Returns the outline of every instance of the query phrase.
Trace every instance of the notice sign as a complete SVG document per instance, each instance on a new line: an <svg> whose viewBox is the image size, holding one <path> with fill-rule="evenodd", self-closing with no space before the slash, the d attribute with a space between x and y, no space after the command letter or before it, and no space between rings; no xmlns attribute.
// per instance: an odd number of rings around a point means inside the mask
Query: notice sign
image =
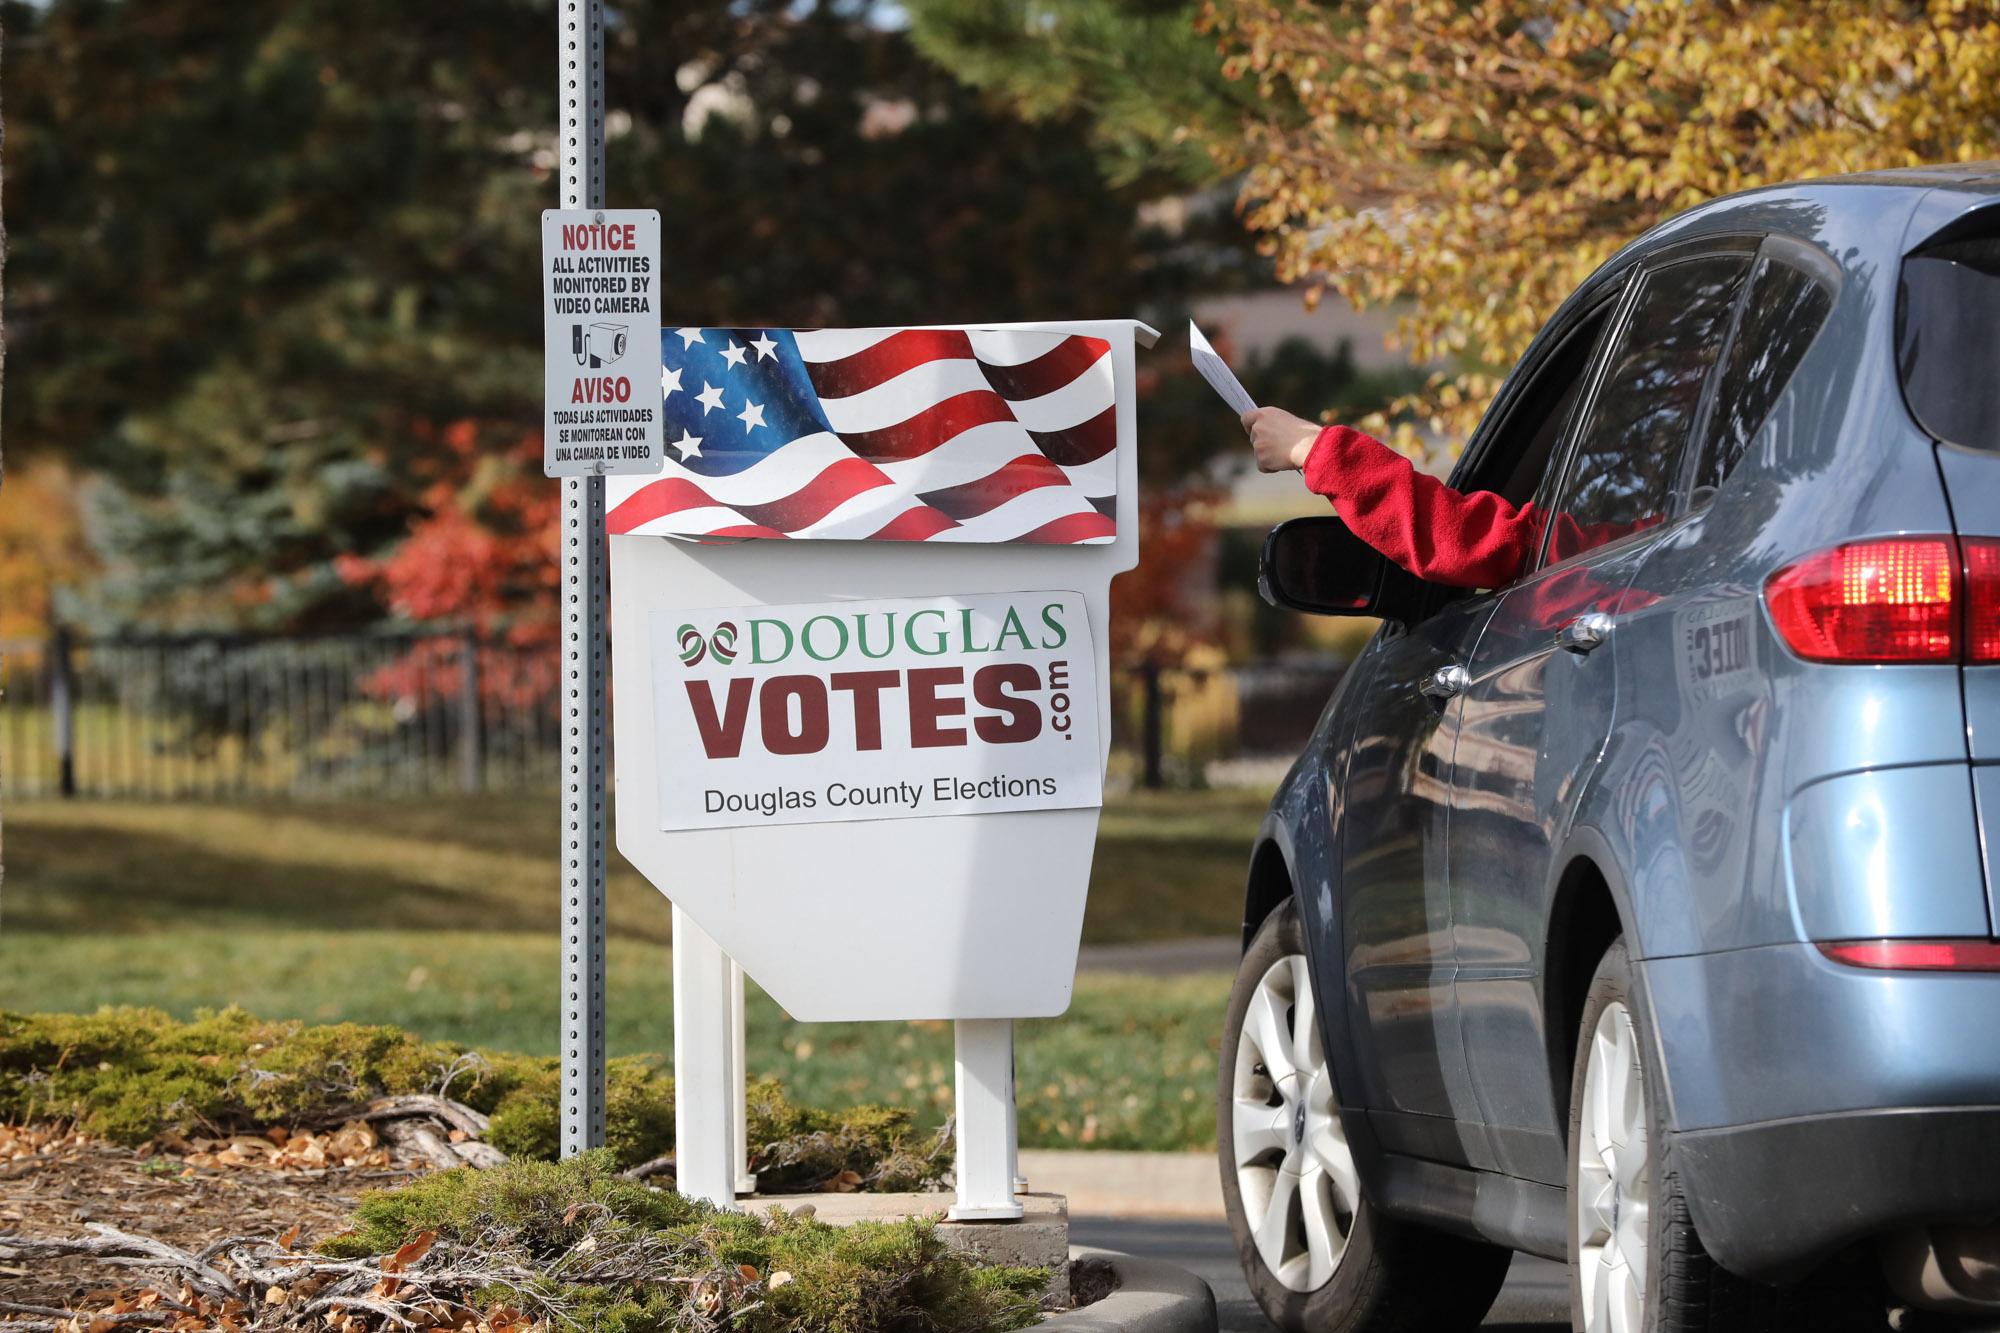
<svg viewBox="0 0 2000 1333"><path fill-rule="evenodd" d="M660 218L654 210L572 209L543 211L542 241L545 330L545 475L562 476L655 473L661 469L663 435L659 332Z"/></svg>
<svg viewBox="0 0 2000 1333"><path fill-rule="evenodd" d="M1099 806L1102 800L1095 663L1083 597L1067 591L656 612L650 618L661 828L668 830L957 815Z"/></svg>

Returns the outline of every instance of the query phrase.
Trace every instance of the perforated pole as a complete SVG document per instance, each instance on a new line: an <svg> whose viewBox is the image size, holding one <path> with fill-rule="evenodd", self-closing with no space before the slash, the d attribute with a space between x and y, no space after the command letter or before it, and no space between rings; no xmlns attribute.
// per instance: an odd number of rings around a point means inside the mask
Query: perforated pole
<svg viewBox="0 0 2000 1333"><path fill-rule="evenodd" d="M563 713L562 834L563 946L561 1151L565 1157L603 1144L605 1131L605 834L607 614L608 592L604 479L593 476L562 479L562 703ZM558 10L558 84L561 109L561 205L566 208L603 207L604 127L602 0L561 0Z"/></svg>

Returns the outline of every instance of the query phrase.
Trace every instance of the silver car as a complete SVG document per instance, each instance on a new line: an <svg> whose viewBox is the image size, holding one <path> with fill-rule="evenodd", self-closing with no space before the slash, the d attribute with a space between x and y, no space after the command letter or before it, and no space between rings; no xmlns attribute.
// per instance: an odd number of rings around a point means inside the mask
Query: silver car
<svg viewBox="0 0 2000 1333"><path fill-rule="evenodd" d="M1624 248L1562 305L1508 380L1466 449L1452 484L1537 503L1572 540L1499 589L1427 587L1375 556L1330 516L1283 524L1264 551L1265 595L1303 611L1382 618L1275 798L1250 861L1242 962L1225 1029L1218 1113L1224 1191L1246 1274L1263 1308L1284 1330L1447 1330L1477 1326L1516 1251L1568 1261L1573 1325L1590 1333L1899 1326L2000 1312L2000 950L1995 928L2000 822L2000 167L1897 171L1759 190L1698 207Z"/></svg>

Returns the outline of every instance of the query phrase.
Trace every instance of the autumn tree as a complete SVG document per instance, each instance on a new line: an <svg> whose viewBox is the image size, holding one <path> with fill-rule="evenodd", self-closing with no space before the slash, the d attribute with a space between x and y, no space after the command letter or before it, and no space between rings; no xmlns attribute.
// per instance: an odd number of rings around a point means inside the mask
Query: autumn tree
<svg viewBox="0 0 2000 1333"><path fill-rule="evenodd" d="M1332 290L1359 306L1395 305L1409 356L1456 367L1412 404L1435 431L1464 432L1556 304L1624 242L1698 201L1765 183L1852 171L1993 157L2000 134L2000 8L1973 0L1890 0L1870 5L1833 5L1814 0L1635 0L1619 5L1552 6L1539 0L1380 0L1322 5L1298 0L1209 0L1202 20L1220 44L1226 72L1257 90L1261 111L1247 122L1245 142L1218 151L1249 153L1241 206L1286 280Z"/></svg>
<svg viewBox="0 0 2000 1333"><path fill-rule="evenodd" d="M0 500L0 640L40 637L49 629L60 598L87 580L92 570L92 560L81 530L74 475L58 461L46 459L26 465L8 467Z"/></svg>
<svg viewBox="0 0 2000 1333"><path fill-rule="evenodd" d="M1198 29L1202 0L904 0L915 47L943 69L1028 125L1082 124L1108 182L1170 202L1178 223L1173 243L1181 266L1163 279L1158 253L1134 257L1145 271L1146 312L1167 336L1160 351L1141 359L1139 370L1141 564L1113 585L1112 661L1179 664L1217 635L1213 585L1217 531L1212 517L1225 498L1227 463L1242 456L1242 435L1211 389L1194 375L1181 347L1189 297L1270 286L1270 264L1257 256L1230 203L1244 158L1243 123L1266 112L1253 85L1226 77L1212 38ZM1258 400L1353 414L1375 409L1410 386L1410 375L1372 375L1357 369L1350 349L1291 341L1263 358L1240 357L1224 329L1212 331Z"/></svg>

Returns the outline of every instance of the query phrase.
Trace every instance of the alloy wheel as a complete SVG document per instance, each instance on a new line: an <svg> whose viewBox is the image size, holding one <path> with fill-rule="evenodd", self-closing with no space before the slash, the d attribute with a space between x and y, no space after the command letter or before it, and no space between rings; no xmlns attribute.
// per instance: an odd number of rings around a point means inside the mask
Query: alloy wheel
<svg viewBox="0 0 2000 1333"><path fill-rule="evenodd" d="M1640 1333L1643 1323L1647 1273L1650 1206L1649 1133L1643 1073L1632 1015L1624 1003L1613 1001L1602 1010L1589 1040L1580 1114L1576 1194L1572 1204L1577 1213L1578 1271L1586 1333Z"/></svg>
<svg viewBox="0 0 2000 1333"><path fill-rule="evenodd" d="M1294 954L1279 959L1261 977L1243 1022L1234 1061L1231 1118L1234 1163L1245 1215L1262 1262L1288 1290L1315 1291L1331 1278L1348 1246L1360 1200L1357 1172L1335 1105L1334 1089L1317 1026L1305 956Z"/></svg>

